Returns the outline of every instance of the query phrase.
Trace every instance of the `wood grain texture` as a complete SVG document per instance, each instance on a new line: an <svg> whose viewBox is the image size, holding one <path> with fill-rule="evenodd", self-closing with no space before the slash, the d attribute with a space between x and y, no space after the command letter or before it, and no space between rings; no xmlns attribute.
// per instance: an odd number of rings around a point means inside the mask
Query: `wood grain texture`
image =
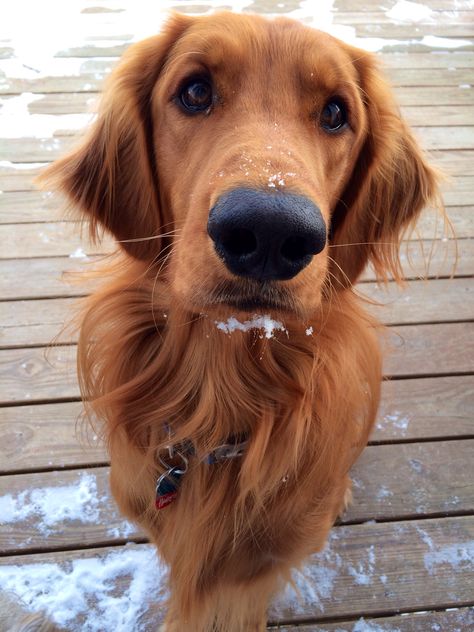
<svg viewBox="0 0 474 632"><path fill-rule="evenodd" d="M86 272L95 266L98 258L83 258L59 257L57 258L49 258L0 260L0 296L3 300L77 296L89 293L97 283L89 280L85 282L82 273Z"/></svg>
<svg viewBox="0 0 474 632"><path fill-rule="evenodd" d="M72 346L64 346L64 347L17 349L0 351L0 403L27 402L49 400L79 398L79 391L76 378L76 348Z"/></svg>
<svg viewBox="0 0 474 632"><path fill-rule="evenodd" d="M423 281L409 281L404 289L392 282L385 286L372 283L361 284L358 288L358 294L369 299L365 308L386 325L446 322L458 322L472 319L474 312L474 278L460 278L458 279L440 279L429 282ZM45 299L12 301L3 302L0 307L0 348L46 345L59 342L64 343L74 342L77 337L75 320L80 308L80 300L72 298Z"/></svg>
<svg viewBox="0 0 474 632"><path fill-rule="evenodd" d="M9 139L8 148L4 142L0 149L0 161L10 161L14 163L45 162L57 159L71 149L80 137L75 131L71 131L71 135L57 135L52 137L36 138L26 137ZM444 127L436 126L432 127L428 126L414 128L415 134L423 148L429 151L434 150L471 150L474 144L474 126L460 127ZM437 93L431 95L432 100L438 98ZM458 90L462 92L470 92L470 90Z"/></svg>
<svg viewBox="0 0 474 632"><path fill-rule="evenodd" d="M474 279L470 278L448 279L409 281L404 288L393 282L385 285L379 285L375 283L364 283L357 286L358 293L376 303L366 305L366 308L382 322L389 325L404 324L429 323L472 320L474 313Z"/></svg>
<svg viewBox="0 0 474 632"><path fill-rule="evenodd" d="M270 622L281 621L291 622L337 618L343 619L395 614L409 610L424 611L440 607L455 607L469 603L472 596L471 583L472 563L468 556L474 539L474 517L456 517L405 522L340 526L332 530L329 545L324 553L311 557L299 582L305 590L299 600L291 593L280 595L270 609L269 616ZM122 546L32 555L8 556L0 559L0 569L5 576L31 564L53 564L63 571L66 581L76 559L95 559L104 566L119 555L132 555L134 551L143 551L143 555L153 563L154 549L149 544ZM164 608L162 598L163 584L157 579L157 584L150 592L154 597L150 602L143 624L145 629L155 629L163 618ZM114 588L122 595L130 587L130 577L119 573Z"/></svg>
<svg viewBox="0 0 474 632"><path fill-rule="evenodd" d="M71 548L102 543L113 543L125 537L144 538L143 532L126 524L119 512L109 490L107 467L98 468L0 476L0 502L11 518L0 520L0 554L29 550ZM474 481L465 463L472 459L474 451L474 440L368 447L352 470L354 501L342 518L343 522L364 522L370 520L400 520L406 517L472 512L474 508ZM72 519L62 513L57 517L46 514L44 499L63 498L65 510L70 503L72 514L77 508L79 515Z"/></svg>
<svg viewBox="0 0 474 632"><path fill-rule="evenodd" d="M384 367L385 374L398 377L405 376L427 376L453 373L474 372L474 322L425 325L412 325L398 326L387 330L387 354L385 358Z"/></svg>
<svg viewBox="0 0 474 632"><path fill-rule="evenodd" d="M66 467L82 467L107 462L108 458L104 447L94 431L86 426L81 417L83 409L81 402L62 403L4 408L0 411L0 474L15 471L28 471L46 469L60 469Z"/></svg>
<svg viewBox="0 0 474 632"><path fill-rule="evenodd" d="M371 441L378 442L403 440L408 441L460 436L474 436L474 419L472 413L474 409L474 377L469 376L455 376L385 381L382 386L382 399Z"/></svg>
<svg viewBox="0 0 474 632"><path fill-rule="evenodd" d="M295 626L289 625L281 625L268 627L268 631L291 632L360 632L364 630L378 632L426 632L430 630L434 632L464 632L474 627L474 608L460 608L453 611L440 611L405 613L389 617L365 618L328 623L321 622Z"/></svg>
<svg viewBox="0 0 474 632"><path fill-rule="evenodd" d="M94 269L97 259L86 260L67 257L44 257L46 258L0 260L0 298L8 300L53 297L62 297L82 295L89 292L94 284L91 280L85 283L81 280L80 272ZM454 276L469 276L474 274L474 239L463 239L456 242L433 241L411 242L401 247L401 259L406 279L449 277ZM376 280L373 272L370 268L361 276L363 282Z"/></svg>
<svg viewBox="0 0 474 632"><path fill-rule="evenodd" d="M77 337L73 321L79 306L79 301L68 298L62 299L51 299L28 301L9 301L0 305L0 347L15 347L41 345L47 345L53 343L67 343L75 341Z"/></svg>
<svg viewBox="0 0 474 632"><path fill-rule="evenodd" d="M474 373L474 322L416 326L407 325L389 329L383 337L386 350L384 369L386 375L399 378L444 375L451 373ZM67 398L77 398L79 394L75 376L75 346L62 346L47 348L41 347L0 350L0 403L6 404L16 402L50 401Z"/></svg>
<svg viewBox="0 0 474 632"><path fill-rule="evenodd" d="M99 244L93 244L87 238L87 227L78 222L50 222L44 223L16 224L13 230L10 225L0 225L0 240L3 245L0 254L0 258L9 259L29 257L62 256L73 255L79 248L87 255L102 254L111 250L113 242L109 239L105 239Z"/></svg>
<svg viewBox="0 0 474 632"><path fill-rule="evenodd" d="M0 418L0 473L103 464L107 460L107 456L94 431L86 426L80 419L82 404L78 402L71 402L31 406L27 405L2 408ZM377 443L397 441L408 441L474 436L474 421L471 414L474 409L474 381L471 375L451 377L398 380L384 383L382 389L382 400L375 427L370 440Z"/></svg>

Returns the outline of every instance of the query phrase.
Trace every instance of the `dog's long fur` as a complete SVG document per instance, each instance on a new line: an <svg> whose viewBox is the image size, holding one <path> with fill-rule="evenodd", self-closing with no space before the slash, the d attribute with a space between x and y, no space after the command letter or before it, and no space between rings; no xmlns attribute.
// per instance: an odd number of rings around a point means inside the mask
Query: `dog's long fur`
<svg viewBox="0 0 474 632"><path fill-rule="evenodd" d="M402 278L398 254L402 232L437 194L436 174L428 165L401 117L373 56L292 21L223 14L200 18L173 16L161 34L131 47L108 82L97 121L83 145L51 167L44 177L65 192L90 221L92 235L104 227L119 240L123 256L102 287L87 301L79 344L79 374L84 398L94 415L103 421L111 457L111 486L122 512L146 530L170 567L171 594L166 631L263 631L268 600L307 555L322 548L329 530L351 492L348 471L367 442L378 405L382 369L376 322L366 314L352 287L369 261L381 278ZM281 189L306 195L320 208L330 234L326 248L292 280L259 284L234 278L216 254L205 229L209 210L222 193L243 185L270 191L269 181ZM162 470L156 451L169 443L168 427L175 443L190 439L197 450L174 503L159 513L155 508L155 481ZM225 335L214 323L234 315L243 320L250 316L228 305L236 297L265 297L282 306L273 313L287 328L268 339L256 330ZM176 104L175 94L184 78L204 69L212 78L220 97L209 114L186 116ZM340 134L329 134L318 125L318 116L328 97L343 97L349 111L349 126ZM250 438L243 458L207 466L200 458L240 433Z"/></svg>

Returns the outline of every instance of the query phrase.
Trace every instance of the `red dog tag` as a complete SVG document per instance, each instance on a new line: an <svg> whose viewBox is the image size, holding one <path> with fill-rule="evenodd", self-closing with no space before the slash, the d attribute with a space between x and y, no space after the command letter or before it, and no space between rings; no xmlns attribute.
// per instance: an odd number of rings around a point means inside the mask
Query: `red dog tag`
<svg viewBox="0 0 474 632"><path fill-rule="evenodd" d="M184 472L177 467L174 467L162 474L158 479L156 489L155 505L158 510L165 508L175 500L177 496L181 477Z"/></svg>

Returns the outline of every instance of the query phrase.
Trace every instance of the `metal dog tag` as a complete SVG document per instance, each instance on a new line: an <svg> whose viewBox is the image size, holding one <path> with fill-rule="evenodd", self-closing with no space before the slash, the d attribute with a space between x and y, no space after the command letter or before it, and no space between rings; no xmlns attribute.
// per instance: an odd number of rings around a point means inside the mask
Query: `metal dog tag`
<svg viewBox="0 0 474 632"><path fill-rule="evenodd" d="M162 509L166 507L175 500L177 496L181 478L184 473L184 471L178 467L173 467L161 475L158 479L156 487L156 492L155 505L158 510Z"/></svg>

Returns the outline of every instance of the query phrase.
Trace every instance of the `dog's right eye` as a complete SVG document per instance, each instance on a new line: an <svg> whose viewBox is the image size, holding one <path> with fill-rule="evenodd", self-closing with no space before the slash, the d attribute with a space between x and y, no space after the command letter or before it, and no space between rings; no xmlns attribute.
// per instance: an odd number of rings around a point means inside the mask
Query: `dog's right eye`
<svg viewBox="0 0 474 632"><path fill-rule="evenodd" d="M211 85L206 79L194 79L184 84L179 93L179 101L181 106L189 113L199 113L208 111L212 105L213 101L213 90Z"/></svg>

